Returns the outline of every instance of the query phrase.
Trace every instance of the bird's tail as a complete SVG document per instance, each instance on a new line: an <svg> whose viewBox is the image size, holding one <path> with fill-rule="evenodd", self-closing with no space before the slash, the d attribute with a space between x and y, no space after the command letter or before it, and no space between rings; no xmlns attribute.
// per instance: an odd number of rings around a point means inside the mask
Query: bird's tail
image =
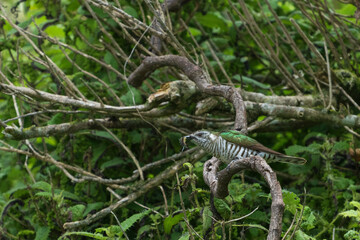
<svg viewBox="0 0 360 240"><path fill-rule="evenodd" d="M305 164L307 162L306 159L300 157L296 157L284 155L277 155L275 159L273 160L276 161L285 163L298 164L302 165Z"/></svg>

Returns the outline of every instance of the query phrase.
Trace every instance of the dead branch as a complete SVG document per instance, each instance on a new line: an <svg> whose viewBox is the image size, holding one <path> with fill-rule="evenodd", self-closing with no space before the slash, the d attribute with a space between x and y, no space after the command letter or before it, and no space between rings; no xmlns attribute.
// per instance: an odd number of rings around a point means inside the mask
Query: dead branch
<svg viewBox="0 0 360 240"><path fill-rule="evenodd" d="M285 205L282 198L282 192L280 183L277 181L276 174L266 162L264 159L258 156L252 156L250 157L233 161L224 169L218 172L218 168L221 162L215 158L210 159L204 164L203 175L205 183L209 186L211 191L215 197L224 198L228 195L228 185L232 177L242 169L250 169L259 173L265 180L269 186L272 198L271 211L271 217L269 229L268 240L273 239L280 239L282 228L282 218Z"/></svg>
<svg viewBox="0 0 360 240"><path fill-rule="evenodd" d="M47 101L60 104L89 109L97 111L109 112L129 112L146 111L151 109L154 107L149 105L129 106L120 107L108 105L102 105L101 103L89 100L83 99L85 100L74 99L67 96L60 95L48 93L43 91L33 89L26 87L18 87L6 84L0 83L0 90L4 93L12 95L17 95L21 96L23 95L40 100Z"/></svg>
<svg viewBox="0 0 360 240"><path fill-rule="evenodd" d="M241 96L239 92L232 87L222 85L216 86L209 83L202 69L198 66L194 64L184 57L173 55L165 55L167 56L153 57L149 57L145 58L141 65L130 75L128 79L128 83L135 87L139 87L146 78L154 71L159 68L166 66L172 66L177 68L181 70L188 78L194 82L202 93L214 96L221 96L223 97L233 104L236 111L235 122L235 129L241 129L245 132L247 131L247 127L246 114L244 103Z"/></svg>

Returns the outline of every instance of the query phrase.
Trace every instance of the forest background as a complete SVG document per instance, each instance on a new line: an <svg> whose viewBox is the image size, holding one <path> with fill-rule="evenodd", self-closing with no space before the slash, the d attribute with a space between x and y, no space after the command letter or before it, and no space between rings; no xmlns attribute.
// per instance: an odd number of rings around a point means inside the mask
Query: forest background
<svg viewBox="0 0 360 240"><path fill-rule="evenodd" d="M359 142L360 112L360 48L360 2L356 0L254 1L167 0L163 1L113 0L30 0L25 1L1 1L0 6L0 121L2 131L0 138L0 239L263 239L267 237L272 212L270 188L261 175L249 169L242 170L228 183L229 195L224 198L213 198L203 176L204 163L211 157L197 147L181 152L180 137L201 129L221 131L238 128L271 149L307 159L306 165L270 163L282 188L282 197L285 204L280 231L281 239L360 239L360 147Z"/></svg>

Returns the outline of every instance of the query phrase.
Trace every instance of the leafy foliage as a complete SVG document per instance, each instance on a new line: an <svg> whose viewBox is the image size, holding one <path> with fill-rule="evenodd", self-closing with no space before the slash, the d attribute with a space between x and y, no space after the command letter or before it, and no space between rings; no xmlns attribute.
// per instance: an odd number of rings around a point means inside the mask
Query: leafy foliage
<svg viewBox="0 0 360 240"><path fill-rule="evenodd" d="M18 153L2 152L0 156L0 235L10 239L123 239L125 234L131 239L196 239L194 231L204 237L220 239L225 235L237 239L265 239L270 218L271 197L266 182L253 172L246 169L229 183L230 196L223 200L215 199L215 208L224 220L215 222L210 206L208 186L202 181L203 158L196 162L185 164L179 173L179 177L164 178L161 192L157 186L142 194L137 200L141 205L132 203L113 211L120 223L111 214L74 232L64 229L64 223L82 220L121 200L121 196L134 193L179 159L171 159L144 172L144 179L133 184L123 183L116 191L120 200L114 198L103 183L83 179L69 170L79 181L71 180L62 168L49 161L44 161ZM266 95L293 96L297 93L288 81L279 79L295 78L295 87L319 100L321 95L315 81L327 82L324 65L315 65L319 61L294 26L292 19L298 24L320 54L324 56L324 33L333 43L330 47L330 65L341 86L358 102L359 72L357 45L360 36L355 18L341 22L348 27L351 38L336 29L337 23L326 22L325 29L319 29L312 20L327 12L301 11L299 1L267 1L269 5L259 6L259 1L246 1L246 5L265 38L277 51L280 62L276 63L247 30L249 25L238 17L235 10L243 9L238 1L202 1L189 1L179 12L169 14L174 35L209 70L209 74L220 83L229 84L229 78L236 88ZM130 87L121 76L129 76L141 62L142 56L149 52L150 33L118 23L100 7L93 5L86 7L81 1L29 0L9 3L6 14L19 21L17 25L34 35L30 39L33 44L41 49L66 76L56 76L44 66L44 60L8 21L0 20L1 72L16 86L22 86L65 96L69 94L70 85L64 81L65 77L77 87L87 100L114 106L129 106L145 104L146 100L161 84L182 77L172 69L158 70L139 88ZM305 166L273 164L283 189L283 196L286 206L283 221L283 236L290 227L287 239L360 239L360 165L349 153L349 148L359 149L359 140L341 127L324 122L300 128L251 133L259 142L277 151L306 158L308 162ZM28 139L35 150L45 152L57 162L80 168L110 180L128 178L137 170L131 157L107 131L85 129L75 132ZM231 110L217 106L214 111L195 118L201 125L178 127L142 116L140 126L127 126L112 131L135 155L141 166L178 154L182 150L178 139L186 132L194 131L210 118L220 122L233 120ZM44 111L44 115L36 114L22 118L24 130L63 123L76 124L88 119L105 118L103 113L51 102L43 102L23 96L14 97L3 94L0 98L0 119L4 121L18 115L14 109L14 101L18 102L21 114ZM110 1L135 18L150 26L153 13L144 1ZM290 36L302 54L314 68L313 73L303 70L307 67L302 63L290 44L281 44L288 39L278 33L283 29L272 12L276 13L283 25L289 29ZM346 98L338 97L337 101L345 106L344 113L338 108L321 109L332 114L360 114ZM338 15L353 16L358 9L351 4L343 4L332 1L330 5ZM29 151L27 142L8 139L1 133L1 146ZM186 116L194 114L196 107L194 102L186 105L181 115L185 124ZM262 117L264 113L249 112L249 122ZM159 106L160 112L175 108L171 102ZM104 115L116 122L125 120L116 115ZM169 53L178 54L174 46L167 45ZM278 63L284 63L283 72L279 71ZM5 123L17 125L17 118ZM256 211L245 218L241 218L251 212L258 207ZM43 34L50 38L34 37ZM144 49L135 47L144 44ZM1 75L1 83L6 82ZM172 117L173 122L180 120Z"/></svg>

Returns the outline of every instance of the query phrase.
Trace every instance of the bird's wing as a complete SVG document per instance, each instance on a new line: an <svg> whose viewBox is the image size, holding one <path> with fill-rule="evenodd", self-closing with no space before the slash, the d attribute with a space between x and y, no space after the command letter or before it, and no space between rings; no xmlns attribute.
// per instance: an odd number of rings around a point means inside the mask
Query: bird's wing
<svg viewBox="0 0 360 240"><path fill-rule="evenodd" d="M265 152L276 155L284 155L280 153L266 147L255 140L245 135L238 131L234 130L229 130L231 131L222 132L221 131L220 136L226 140L235 144L261 152Z"/></svg>

